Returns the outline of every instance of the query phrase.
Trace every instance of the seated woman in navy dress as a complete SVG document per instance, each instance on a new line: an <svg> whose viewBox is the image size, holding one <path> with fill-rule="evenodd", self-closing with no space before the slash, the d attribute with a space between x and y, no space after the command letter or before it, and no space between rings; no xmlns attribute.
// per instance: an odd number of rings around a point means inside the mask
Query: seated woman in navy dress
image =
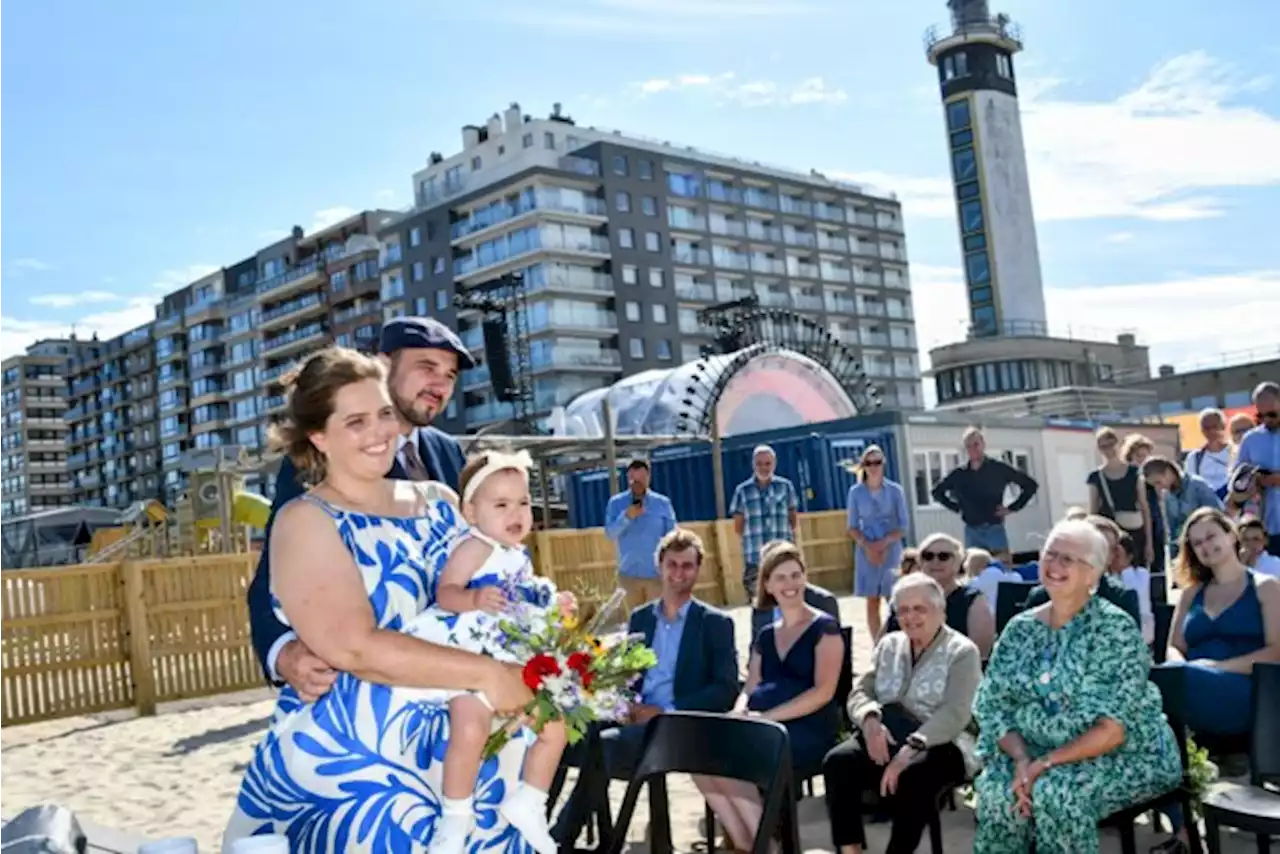
<svg viewBox="0 0 1280 854"><path fill-rule="evenodd" d="M747 682L738 704L739 714L757 716L785 724L789 734L794 769L819 769L824 756L836 744L840 722L839 711L833 700L846 650L837 620L805 603L806 572L802 551L793 543L776 541L763 547L757 583L757 609L778 609L779 618L760 632L752 645ZM751 850L763 811L760 793L753 784L717 777L695 776L694 781L724 828L736 851Z"/></svg>

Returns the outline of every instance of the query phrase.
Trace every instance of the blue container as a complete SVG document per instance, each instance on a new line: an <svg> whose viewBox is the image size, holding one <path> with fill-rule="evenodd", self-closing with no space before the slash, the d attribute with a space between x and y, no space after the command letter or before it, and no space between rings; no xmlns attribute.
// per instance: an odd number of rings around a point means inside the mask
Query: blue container
<svg viewBox="0 0 1280 854"><path fill-rule="evenodd" d="M791 480L796 487L801 513L843 509L854 478L839 465L842 460L856 460L868 444L878 444L885 452L888 477L897 479L898 467L892 417L877 416L729 437L722 442L725 501L730 506L735 487L753 476L752 452L759 444L769 444L778 456L777 474ZM670 497L678 520L704 521L716 518L710 447L706 442L657 448L650 457L653 489ZM586 528L603 526L605 507L609 499L607 472L603 469L572 474L566 486L570 527ZM625 484L625 474L620 467L619 485Z"/></svg>

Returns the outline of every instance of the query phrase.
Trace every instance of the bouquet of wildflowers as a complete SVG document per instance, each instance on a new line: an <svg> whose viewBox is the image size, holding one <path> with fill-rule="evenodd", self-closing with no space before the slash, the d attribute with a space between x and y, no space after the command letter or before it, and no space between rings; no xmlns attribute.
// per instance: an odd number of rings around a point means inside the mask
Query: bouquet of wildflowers
<svg viewBox="0 0 1280 854"><path fill-rule="evenodd" d="M564 721L570 743L580 741L592 721L620 719L636 697L632 687L642 673L656 663L656 655L636 637L624 632L601 636L600 632L625 599L625 592L618 589L588 622L582 622L573 594L559 593L548 607L539 607L511 590L507 598L511 605L498 620L496 643L524 663L522 676L535 698L514 718L495 731L486 744L484 758L496 755L511 738L516 720L523 719L537 733L550 721ZM522 586L517 578L511 586Z"/></svg>

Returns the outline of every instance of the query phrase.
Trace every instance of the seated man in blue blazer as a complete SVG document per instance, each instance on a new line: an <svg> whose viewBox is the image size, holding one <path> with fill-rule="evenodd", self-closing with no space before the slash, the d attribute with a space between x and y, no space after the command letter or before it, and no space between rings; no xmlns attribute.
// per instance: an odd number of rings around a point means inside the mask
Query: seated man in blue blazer
<svg viewBox="0 0 1280 854"><path fill-rule="evenodd" d="M456 491L464 457L456 439L429 425L446 407L452 395L460 368L474 367L475 361L454 331L432 318L403 317L390 320L383 327L379 344L379 357L388 367L388 388L402 427L401 446L387 478L442 481ZM275 494L257 571L247 593L252 641L267 678L272 684L292 684L304 701L315 700L329 689L337 675L326 663L311 653L274 614L270 589L269 543L273 521L279 508L306 490L290 460L285 456L276 479Z"/></svg>
<svg viewBox="0 0 1280 854"><path fill-rule="evenodd" d="M639 757L645 726L652 717L670 711L730 712L737 698L739 677L732 620L727 614L692 598L704 555L703 543L696 533L677 527L662 537L657 552L662 598L639 606L630 615L629 632L643 633L646 644L655 652L658 662L644 676L639 702L631 707L623 725L604 730L600 735L606 768L592 769L578 755L579 779L552 831L563 845L572 845L592 809L601 807L599 797L607 798L607 778L628 776ZM596 778L603 769L606 780Z"/></svg>

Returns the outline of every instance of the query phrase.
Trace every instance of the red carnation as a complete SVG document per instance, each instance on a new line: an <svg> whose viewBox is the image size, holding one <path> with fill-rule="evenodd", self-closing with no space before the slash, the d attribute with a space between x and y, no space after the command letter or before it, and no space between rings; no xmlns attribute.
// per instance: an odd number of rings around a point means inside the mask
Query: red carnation
<svg viewBox="0 0 1280 854"><path fill-rule="evenodd" d="M522 678L527 687L532 691L537 691L541 689L543 679L548 676L560 675L561 671L559 664L554 657L546 654L539 654L530 659L522 669Z"/></svg>
<svg viewBox="0 0 1280 854"><path fill-rule="evenodd" d="M578 674L582 682L584 688L589 688L595 675L590 671L591 657L589 654L579 651L571 654L568 658L566 662L567 667Z"/></svg>

